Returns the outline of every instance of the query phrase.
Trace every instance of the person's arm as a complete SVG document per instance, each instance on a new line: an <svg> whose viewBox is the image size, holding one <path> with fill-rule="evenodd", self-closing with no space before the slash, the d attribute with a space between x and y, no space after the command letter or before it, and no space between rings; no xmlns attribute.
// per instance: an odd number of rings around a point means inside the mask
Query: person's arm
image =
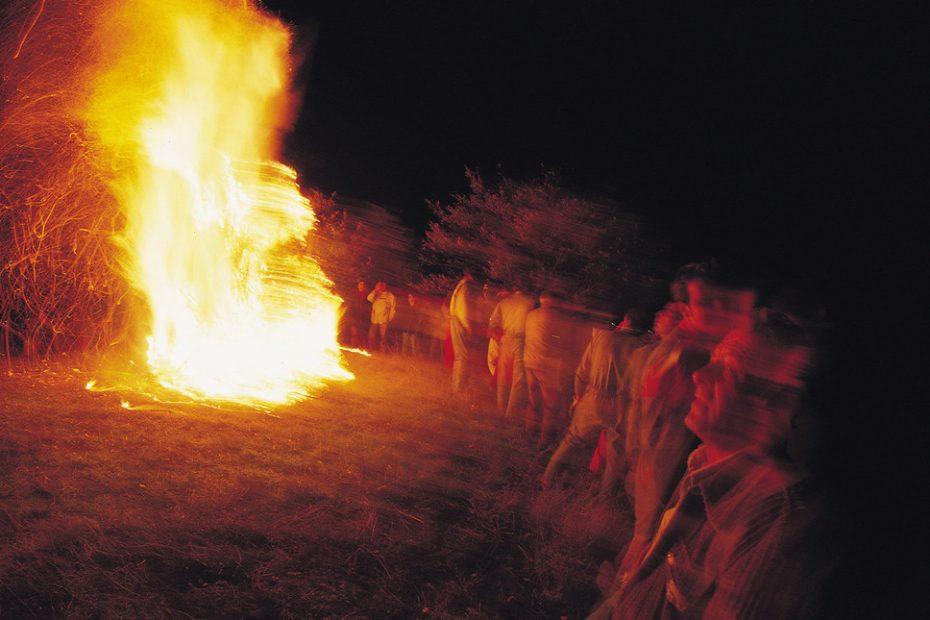
<svg viewBox="0 0 930 620"><path fill-rule="evenodd" d="M459 314L458 318L463 327L466 334L470 337L473 335L472 319L473 313L473 300L467 283L465 283L459 292L458 305L456 309Z"/></svg>
<svg viewBox="0 0 930 620"><path fill-rule="evenodd" d="M578 401L583 394L589 379L592 351L593 340L587 346L577 367L574 380L574 392L573 405Z"/></svg>
<svg viewBox="0 0 930 620"><path fill-rule="evenodd" d="M492 339L499 341L503 335L502 324L502 313L500 303L498 303L492 312L489 322L489 334Z"/></svg>
<svg viewBox="0 0 930 620"><path fill-rule="evenodd" d="M388 301L389 309L388 322L393 321L396 311L396 298L392 293L388 293Z"/></svg>
<svg viewBox="0 0 930 620"><path fill-rule="evenodd" d="M374 303L375 296L377 292L374 288L367 296L367 300L371 303Z"/></svg>

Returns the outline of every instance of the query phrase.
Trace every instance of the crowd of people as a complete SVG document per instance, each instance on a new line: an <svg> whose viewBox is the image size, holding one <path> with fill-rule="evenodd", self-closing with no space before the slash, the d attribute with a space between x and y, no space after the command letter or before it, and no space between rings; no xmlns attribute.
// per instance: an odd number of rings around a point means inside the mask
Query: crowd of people
<svg viewBox="0 0 930 620"><path fill-rule="evenodd" d="M451 364L451 392L464 403L473 404L480 393L491 391L498 415L522 426L539 451L552 452L539 484L544 489L576 479L564 471L579 460L600 475L598 492L603 501L626 501L632 505L634 522L631 541L613 563L605 563L597 580L604 597L591 615L598 618L797 618L816 613L818 587L830 564L815 541L821 526L822 502L809 479L818 417L805 399L807 379L815 366L820 318L789 294L775 295L762 306L754 290L728 284L709 265L691 264L680 269L671 286L671 300L652 317L639 309L628 309L619 321L575 306L550 291L534 295L522 281L496 294L465 273L448 298L440 303L411 294L399 305L382 281L370 291L359 281L357 297L348 304L345 338L351 345L444 359Z"/></svg>

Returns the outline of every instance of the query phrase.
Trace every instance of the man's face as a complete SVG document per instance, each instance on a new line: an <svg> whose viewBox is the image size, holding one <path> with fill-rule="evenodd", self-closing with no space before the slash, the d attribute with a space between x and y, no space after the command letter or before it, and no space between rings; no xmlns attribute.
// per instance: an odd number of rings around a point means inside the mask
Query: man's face
<svg viewBox="0 0 930 620"><path fill-rule="evenodd" d="M414 295L410 294L407 295L408 304L412 306L415 302L415 298Z"/></svg>
<svg viewBox="0 0 930 620"><path fill-rule="evenodd" d="M755 291L730 289L712 286L700 280L692 280L687 283L688 297L688 313L692 325L701 331L721 338L732 330L747 327L751 320L751 314L755 299Z"/></svg>
<svg viewBox="0 0 930 620"><path fill-rule="evenodd" d="M719 346L714 351L709 364L693 373L695 388L694 398L689 411L685 418L685 423L704 443L717 444L726 433L725 418L735 395L738 379L737 372L727 355L726 350Z"/></svg>
<svg viewBox="0 0 930 620"><path fill-rule="evenodd" d="M357 285L357 287L358 291L363 292L365 291L367 287L365 282L363 281L359 281Z"/></svg>
<svg viewBox="0 0 930 620"><path fill-rule="evenodd" d="M677 327L679 320L679 315L668 310L661 310L655 316L653 332L660 337L664 337L666 336Z"/></svg>
<svg viewBox="0 0 930 620"><path fill-rule="evenodd" d="M699 327L704 327L708 319L708 314L712 309L712 301L708 293L708 288L702 280L691 280L686 283L688 295L688 307L691 318L695 325Z"/></svg>

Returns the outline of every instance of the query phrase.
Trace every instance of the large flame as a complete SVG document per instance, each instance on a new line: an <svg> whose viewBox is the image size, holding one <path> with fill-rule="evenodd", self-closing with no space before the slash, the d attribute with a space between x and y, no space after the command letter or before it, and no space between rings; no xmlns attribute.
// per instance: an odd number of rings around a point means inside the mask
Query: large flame
<svg viewBox="0 0 930 620"><path fill-rule="evenodd" d="M319 266L309 256L306 240L315 220L309 201L300 194L294 170L274 161L288 92L290 34L283 25L248 2L213 0L125 0L104 13L95 44L94 93L85 117L107 153L113 153L117 168L125 171L114 185L126 217L127 276L148 301L150 326L146 352L150 368L161 384L193 397L256 403L286 403L300 398L327 379L352 378L343 367L336 338L340 301Z"/></svg>

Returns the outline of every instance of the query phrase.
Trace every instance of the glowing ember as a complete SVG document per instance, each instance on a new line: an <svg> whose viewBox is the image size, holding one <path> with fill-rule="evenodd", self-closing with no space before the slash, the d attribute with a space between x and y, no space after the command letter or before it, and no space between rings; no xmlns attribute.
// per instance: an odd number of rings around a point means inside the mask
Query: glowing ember
<svg viewBox="0 0 930 620"><path fill-rule="evenodd" d="M109 12L99 26L93 96L85 117L104 147L127 171L114 184L127 220L123 244L127 252L126 276L147 300L150 312L146 359L161 384L192 397L266 404L292 402L327 379L351 379L342 364L336 337L340 299L330 291L330 282L309 255L306 240L315 219L309 203L300 193L293 170L274 161L282 112L286 108L290 36L284 25L245 2L130 0Z"/></svg>

